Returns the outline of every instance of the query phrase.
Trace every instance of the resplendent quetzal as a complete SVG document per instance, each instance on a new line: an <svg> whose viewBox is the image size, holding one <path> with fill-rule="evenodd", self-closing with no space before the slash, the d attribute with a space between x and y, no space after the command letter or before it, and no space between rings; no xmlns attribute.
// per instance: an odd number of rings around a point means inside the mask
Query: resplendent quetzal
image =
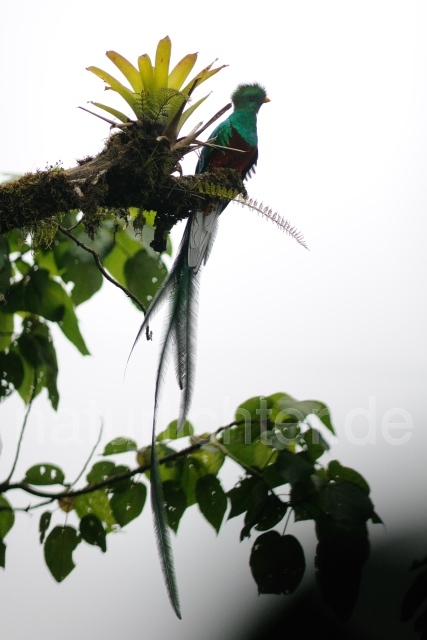
<svg viewBox="0 0 427 640"><path fill-rule="evenodd" d="M175 612L180 618L179 601L174 572L162 486L155 443L156 422L160 391L171 346L176 360L176 374L182 395L177 430L183 427L189 411L193 391L195 371L198 292L201 266L206 263L215 237L218 218L227 205L222 202L193 213L188 219L177 256L169 273L158 290L147 311L132 349L147 326L164 301L169 301L156 378L152 439L151 478L151 498L158 548L168 593ZM231 168L237 170L244 180L258 160L257 115L262 104L269 101L264 88L255 83L239 85L232 95L233 113L215 128L209 140L214 146L204 146L196 167L196 173L208 172L217 168Z"/></svg>

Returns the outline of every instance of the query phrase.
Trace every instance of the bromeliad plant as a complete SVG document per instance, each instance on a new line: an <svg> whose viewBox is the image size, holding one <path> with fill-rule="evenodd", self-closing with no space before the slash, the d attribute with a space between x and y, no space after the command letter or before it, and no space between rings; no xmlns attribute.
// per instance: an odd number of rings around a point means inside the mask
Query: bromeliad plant
<svg viewBox="0 0 427 640"><path fill-rule="evenodd" d="M187 106L195 90L204 82L224 68L226 64L212 69L214 62L206 67L185 84L197 60L197 53L187 54L170 71L171 39L167 36L158 42L154 65L147 53L138 57L138 69L120 54L114 51L108 51L106 55L122 73L130 85L130 88L124 85L109 73L95 66L88 67L89 70L107 83L107 88L116 92L125 100L136 116L137 121L146 131L167 138L172 149L189 147L206 128L230 106L230 104L204 126L198 125L186 136L178 141L178 136L183 126L194 112L207 98L209 93L190 106ZM125 127L135 123L123 113L107 105L97 102L91 103L118 119Z"/></svg>

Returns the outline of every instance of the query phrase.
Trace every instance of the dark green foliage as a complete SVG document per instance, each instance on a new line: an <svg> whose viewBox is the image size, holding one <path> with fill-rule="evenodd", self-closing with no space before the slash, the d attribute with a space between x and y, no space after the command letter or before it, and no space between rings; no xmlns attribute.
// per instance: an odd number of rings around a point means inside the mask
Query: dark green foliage
<svg viewBox="0 0 427 640"><path fill-rule="evenodd" d="M270 531L259 536L256 540L252 548L250 560L250 565L253 576L257 584L259 593L280 594L288 594L293 592L298 586L302 579L305 569L305 561L303 549L296 538L290 535L281 535L275 531Z"/></svg>
<svg viewBox="0 0 427 640"><path fill-rule="evenodd" d="M73 552L80 542L77 532L72 526L56 526L50 533L47 538L44 547L45 561L52 575L58 583L63 581L71 572L75 567L72 556Z"/></svg>
<svg viewBox="0 0 427 640"><path fill-rule="evenodd" d="M0 538L0 567L4 569L5 567L5 563L6 547L5 543Z"/></svg>
<svg viewBox="0 0 427 640"><path fill-rule="evenodd" d="M116 438L105 446L103 453L104 457L105 456L132 451L136 451L137 447L136 442L128 438L118 437L120 438Z"/></svg>
<svg viewBox="0 0 427 640"><path fill-rule="evenodd" d="M214 475L208 474L199 478L196 484L196 497L200 510L207 520L214 528L218 534L227 508L227 498L218 479Z"/></svg>
<svg viewBox="0 0 427 640"><path fill-rule="evenodd" d="M198 438L188 421L178 433L176 420L158 434L155 443L160 463L158 481L164 497L168 527L176 533L186 510L195 504L218 534L225 518L243 517L241 539L250 538L255 531L263 532L253 544L250 566L260 593L289 593L295 590L303 577L305 566L304 554L295 536L284 533L292 514L296 533L301 520L313 520L317 536L316 573L323 596L341 617L348 618L356 599L363 566L369 554L366 521L380 522L369 497L369 486L360 474L334 460L324 469L319 462L329 447L326 437L328 431L334 433L327 405L315 400L299 401L285 393L253 397L237 407L234 426ZM17 391L28 404L45 388L54 409L58 407L59 395L57 387L58 365L49 327L55 322L82 355L90 353L79 330L75 308L100 289L102 278L90 249L114 279L147 304L167 272L150 245L154 238L154 214L150 211L131 210L128 215L137 222L141 238L125 224L122 212L107 218L93 240L97 219L79 225L75 211L61 221L72 237L46 225L37 236L38 249L34 254L16 231L0 238L0 400ZM73 553L80 541L107 551L106 538L141 515L146 501L147 485L135 479L142 470L150 475L151 446L141 447L133 439L116 437L103 447L103 458L85 470L87 485L81 492L66 484L64 472L54 464L34 464L26 473L22 484L58 499L59 509L42 513L38 529L49 571L60 582L74 569ZM15 521L13 508L2 494L0 498L0 566L5 566L5 537ZM227 455L240 465L244 474L232 489L225 493L218 475ZM111 457L131 452L135 452L140 469L118 464ZM408 618L416 609L410 603L404 610ZM188 450L181 451L183 438L188 440ZM3 481L0 490L8 491L8 481Z"/></svg>
<svg viewBox="0 0 427 640"><path fill-rule="evenodd" d="M40 544L44 542L45 535L50 525L52 513L50 512L45 512L41 515L39 523L40 540Z"/></svg>
<svg viewBox="0 0 427 640"><path fill-rule="evenodd" d="M111 497L110 502L111 508L115 519L118 524L123 527L140 515L143 509L146 499L147 490L145 485L141 483L130 483L128 487L122 491L116 492Z"/></svg>
<svg viewBox="0 0 427 640"><path fill-rule="evenodd" d="M72 228L73 239L49 226L41 227L36 240L38 247L34 253L16 230L0 238L0 400L17 390L26 403L46 388L53 408L58 409L59 395L57 387L58 365L49 323L56 323L65 335L83 355L88 355L89 351L80 332L75 310L78 305L92 297L102 285L103 276L95 262L93 254L82 248L81 244L97 254L108 270L121 286L128 288L143 302L147 302L166 275L166 267L149 245L154 236L153 225L154 217L152 212L146 212L146 222L140 238L121 220L116 220L110 215L92 241L82 224L78 224L77 212L71 212L61 220L64 228ZM138 210L131 210L129 219L144 215ZM66 285L73 285L71 293Z"/></svg>
<svg viewBox="0 0 427 640"><path fill-rule="evenodd" d="M38 464L28 469L23 482L34 485L45 485L64 484L65 477L64 474L60 468L54 465L48 464Z"/></svg>
<svg viewBox="0 0 427 640"><path fill-rule="evenodd" d="M159 480L162 486L168 527L176 533L186 510L196 503L205 518L218 534L228 510L228 519L243 516L244 521L240 536L241 540L252 537L254 531L264 532L254 541L250 559L250 568L260 593L289 594L299 586L305 571L304 553L295 536L285 532L292 513L296 532L299 520L313 520L318 541L316 556L316 574L323 597L341 618L348 618L357 598L363 566L370 555L366 522L380 522L369 497L369 486L359 473L332 460L326 468L320 466L319 460L328 447L323 433L313 425L319 422L319 406L328 418L321 428L332 430L329 413L323 404L313 401L299 402L284 393L253 398L242 404L236 412L237 423L211 437L207 434L197 438L189 422L178 435L175 421L158 435L156 448L159 459ZM47 566L57 581L63 580L74 568L73 551L81 541L107 552L106 538L139 516L145 506L147 490L145 483L135 481L135 476L143 471L150 473L151 447L139 447L133 439L116 437L104 447L102 460L94 463L86 473L87 487L74 494L72 486L57 494L61 511L67 513L67 525L51 527L53 513L44 511L39 523L40 541L44 546ZM35 464L27 471L24 481L35 487L66 483L62 470L52 464ZM226 495L218 475L227 455L242 466L244 474ZM13 510L5 498L0 496L0 556L5 550L3 539L15 521ZM139 466L133 470L129 466L116 464L112 457L135 452ZM406 618L414 611L414 604L405 608ZM183 437L189 440L187 449L179 445ZM79 522L78 530L69 524L71 518ZM275 530L280 525L284 532Z"/></svg>
<svg viewBox="0 0 427 640"><path fill-rule="evenodd" d="M15 519L15 515L12 507L6 498L2 495L0 495L0 538L2 541L13 526Z"/></svg>
<svg viewBox="0 0 427 640"><path fill-rule="evenodd" d="M10 395L15 390L21 387L24 377L24 367L21 359L17 353L8 351L10 352L0 352L0 378L1 382L0 387L0 400Z"/></svg>
<svg viewBox="0 0 427 640"><path fill-rule="evenodd" d="M124 272L126 280L128 286L147 307L153 297L159 285L165 277L167 273L166 267L158 259L151 257L146 249L142 249L126 261L124 268Z"/></svg>
<svg viewBox="0 0 427 640"><path fill-rule="evenodd" d="M179 483L173 480L166 480L163 484L164 496L169 527L176 533L177 533L180 520L186 509L187 505L187 500L186 495Z"/></svg>
<svg viewBox="0 0 427 640"><path fill-rule="evenodd" d="M282 502L275 494L269 494L265 491L261 490L261 485L258 485L258 491L253 491L251 495L255 498L245 515L245 525L241 532L241 540L250 536L251 529L254 528L259 531L266 531L277 525L284 517L289 506L287 502Z"/></svg>
<svg viewBox="0 0 427 640"><path fill-rule="evenodd" d="M79 529L81 538L89 544L100 547L103 552L107 551L106 542L106 533L102 524L98 518L94 514L90 514L83 517L80 522L80 527Z"/></svg>

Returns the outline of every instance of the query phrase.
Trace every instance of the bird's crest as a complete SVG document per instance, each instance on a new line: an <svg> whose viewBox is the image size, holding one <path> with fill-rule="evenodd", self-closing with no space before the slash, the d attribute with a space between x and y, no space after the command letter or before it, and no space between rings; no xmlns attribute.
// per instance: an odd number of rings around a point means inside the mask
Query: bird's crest
<svg viewBox="0 0 427 640"><path fill-rule="evenodd" d="M234 105L237 109L245 106L248 102L252 101L260 105L266 101L267 97L267 93L264 87L256 82L251 84L243 84L239 85L233 93L231 97L232 101Z"/></svg>

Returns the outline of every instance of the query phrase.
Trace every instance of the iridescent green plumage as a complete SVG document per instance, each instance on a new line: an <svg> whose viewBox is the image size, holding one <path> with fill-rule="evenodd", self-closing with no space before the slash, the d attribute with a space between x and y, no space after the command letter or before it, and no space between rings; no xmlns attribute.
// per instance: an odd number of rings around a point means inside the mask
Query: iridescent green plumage
<svg viewBox="0 0 427 640"><path fill-rule="evenodd" d="M201 267L207 261L215 236L219 216L227 205L222 202L215 205L209 205L189 217L178 253L171 270L152 301L141 326L132 349L164 301L168 300L168 307L160 353L156 379L152 441L151 495L158 549L168 593L175 612L180 618L180 611L162 487L156 450L156 424L161 388L169 352L173 347L178 383L182 393L178 425L178 430L183 426L189 411L193 390L195 374L198 292ZM234 112L215 128L210 140L216 147L204 146L195 173L207 172L216 168L225 167L237 170L243 178L247 177L257 161L258 155L256 120L258 112L262 104L269 101L263 88L259 84L239 85L232 97ZM217 146L228 147L220 150Z"/></svg>

